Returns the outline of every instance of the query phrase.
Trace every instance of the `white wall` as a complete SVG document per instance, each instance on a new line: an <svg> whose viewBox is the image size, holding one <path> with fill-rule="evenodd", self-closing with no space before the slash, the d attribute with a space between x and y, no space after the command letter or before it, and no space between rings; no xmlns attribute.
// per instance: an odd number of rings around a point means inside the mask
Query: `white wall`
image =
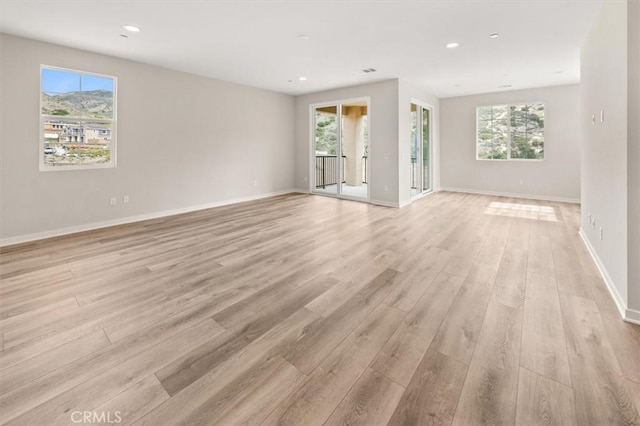
<svg viewBox="0 0 640 426"><path fill-rule="evenodd" d="M401 206L410 202L410 153L411 123L410 106L412 101L416 100L428 106L432 107L431 125L432 129L432 187L436 192L440 186L440 159L439 155L440 145L440 100L425 91L402 80L399 80L399 98L398 105L399 111L398 115L399 119L399 138L400 142L399 147L399 201Z"/></svg>
<svg viewBox="0 0 640 426"><path fill-rule="evenodd" d="M0 239L4 239L66 228L247 197L294 188L294 98L290 96L215 80L97 54L0 34L2 107L1 160L2 169ZM118 168L78 171L38 172L39 107L39 64L50 65L118 76ZM118 206L111 207L108 202L110 195L119 197ZM131 203L122 206L121 199L127 193Z"/></svg>
<svg viewBox="0 0 640 426"><path fill-rule="evenodd" d="M466 190L578 201L580 196L580 136L579 115L580 101L578 85L568 85L440 99L440 126L441 136L440 148L441 188ZM525 102L540 101L545 102L545 157L543 161L502 161L476 160L476 110L477 106Z"/></svg>
<svg viewBox="0 0 640 426"><path fill-rule="evenodd" d="M613 296L623 314L628 319L640 322L640 311L638 271L638 222L640 218L638 207L640 181L638 175L640 160L638 153L638 96L639 67L638 62L638 17L637 4L623 2L605 1L591 32L583 46L581 55L582 95L581 127L584 140L582 162L582 204L581 233L600 267ZM589 222L588 213L596 219L595 229ZM599 121L600 111L604 111L604 122ZM593 115L597 118L595 126L590 122ZM603 227L603 239L599 235L599 228Z"/></svg>
<svg viewBox="0 0 640 426"><path fill-rule="evenodd" d="M376 83L354 86L333 90L320 92L296 97L296 168L295 177L296 187L305 191L309 190L311 184L308 179L311 147L310 136L310 105L318 103L328 102L365 97L370 97L369 111L369 155L370 175L369 184L371 200L383 204L398 205L398 80L394 79Z"/></svg>

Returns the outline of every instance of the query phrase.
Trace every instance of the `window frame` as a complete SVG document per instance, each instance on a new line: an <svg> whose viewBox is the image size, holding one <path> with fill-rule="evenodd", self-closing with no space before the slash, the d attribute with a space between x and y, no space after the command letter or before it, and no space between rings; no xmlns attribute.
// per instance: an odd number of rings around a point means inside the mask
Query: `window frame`
<svg viewBox="0 0 640 426"><path fill-rule="evenodd" d="M510 108L515 106L532 105L542 104L545 114L545 124L542 130L543 138L543 142L546 146L546 119L547 107L545 101L528 101L526 102L500 103L498 104L482 105L476 106L476 123L475 136L476 158L477 161L496 161L500 162L511 161L517 162L521 161L528 162L541 162L545 160L544 152L542 158L511 158L512 132ZM485 107L507 107L508 138L507 141L507 158L503 159L493 158L479 158L479 109Z"/></svg>
<svg viewBox="0 0 640 426"><path fill-rule="evenodd" d="M39 168L40 172L80 170L105 169L117 168L117 77L110 75L43 64L40 64L39 81L40 90L39 93L39 123L40 127L39 134L38 154ZM86 117L77 118L78 121L89 124L94 123L103 123L110 120L111 126L111 138L109 142L110 159L109 163L78 165L60 165L54 166L45 164L45 156L44 152L45 138L45 132L44 125L46 120L54 120L64 118L64 116L59 116L44 114L42 113L43 101L43 69L67 72L77 74L81 76L85 75L111 79L113 82L113 114L111 120Z"/></svg>

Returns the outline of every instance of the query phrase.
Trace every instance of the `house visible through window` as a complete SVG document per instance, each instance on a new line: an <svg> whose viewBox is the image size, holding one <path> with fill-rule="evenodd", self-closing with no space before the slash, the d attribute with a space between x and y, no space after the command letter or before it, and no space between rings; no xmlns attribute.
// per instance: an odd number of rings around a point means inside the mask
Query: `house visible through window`
<svg viewBox="0 0 640 426"><path fill-rule="evenodd" d="M482 106L477 108L477 160L539 160L544 158L544 103L532 103L529 104Z"/></svg>
<svg viewBox="0 0 640 426"><path fill-rule="evenodd" d="M115 134L116 78L77 71L41 66L41 112L40 170L59 170L115 167Z"/></svg>

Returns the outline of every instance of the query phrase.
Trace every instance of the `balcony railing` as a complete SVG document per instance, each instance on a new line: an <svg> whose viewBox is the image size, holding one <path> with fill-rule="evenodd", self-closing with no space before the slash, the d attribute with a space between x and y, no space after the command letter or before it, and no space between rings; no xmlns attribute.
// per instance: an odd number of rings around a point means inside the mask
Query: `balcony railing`
<svg viewBox="0 0 640 426"><path fill-rule="evenodd" d="M411 159L410 176L411 189L418 189L418 175L419 165L416 158L412 157ZM422 175L423 177L423 188L427 187L427 180L429 176L429 170L427 165L423 165Z"/></svg>
<svg viewBox="0 0 640 426"><path fill-rule="evenodd" d="M326 188L326 186L335 185L338 183L339 177L338 160L337 155L316 155L315 160L315 176L316 188ZM368 157L363 155L362 159L363 163L362 172L362 184L368 184L367 179ZM343 177L344 175L344 169L346 156L342 156L342 160L340 165L342 172ZM345 183L344 179L341 183Z"/></svg>

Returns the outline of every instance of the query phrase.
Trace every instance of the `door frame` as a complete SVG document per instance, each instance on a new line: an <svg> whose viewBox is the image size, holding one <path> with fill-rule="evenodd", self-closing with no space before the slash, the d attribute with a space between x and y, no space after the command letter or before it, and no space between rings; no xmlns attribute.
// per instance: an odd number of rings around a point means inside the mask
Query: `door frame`
<svg viewBox="0 0 640 426"><path fill-rule="evenodd" d="M423 157L423 134L422 130L423 126L423 114L417 114L416 132L419 136L419 145L418 143L419 152L417 156L420 160L420 167L418 167L419 180L419 187L420 191L415 195L411 195L411 187L410 189L410 199L414 200L433 192L433 134L434 112L434 106L430 104L414 98L410 98L410 104L416 104L419 108L429 110L429 117L430 121L429 130L429 179L430 187L427 191L423 186L424 181L423 174L424 170Z"/></svg>
<svg viewBox="0 0 640 426"><path fill-rule="evenodd" d="M371 136L371 100L369 96L362 97L350 98L332 101L313 103L309 105L309 121L310 125L309 130L309 168L308 172L309 190L310 194L326 196L355 201L366 202L370 202L371 198L371 155L372 151ZM356 102L366 102L367 106L368 149L366 174L367 182L367 193L366 198L356 197L342 194L342 182L343 178L342 161L342 105ZM315 175L315 131L316 127L315 114L315 109L330 106L336 106L337 110L337 156L339 164L338 169L338 182L335 194L316 190Z"/></svg>

